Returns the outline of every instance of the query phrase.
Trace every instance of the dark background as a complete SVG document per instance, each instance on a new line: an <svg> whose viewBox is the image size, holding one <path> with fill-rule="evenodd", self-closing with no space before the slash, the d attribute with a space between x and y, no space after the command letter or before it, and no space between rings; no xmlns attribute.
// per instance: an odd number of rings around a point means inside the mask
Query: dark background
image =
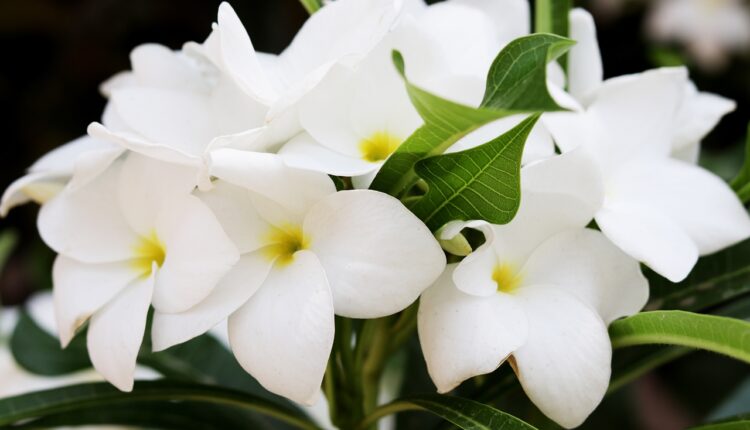
<svg viewBox="0 0 750 430"><path fill-rule="evenodd" d="M188 40L201 41L209 34L220 1L178 0L1 0L0 5L0 80L0 191L4 189L36 159L51 149L83 134L90 121L98 120L105 102L98 90L99 84L115 73L129 68L128 54L133 47L146 42L160 43L175 49ZM637 428L667 430L682 428L703 418L735 386L749 373L747 367L720 357L699 353L665 367L607 401L592 419L587 428ZM723 70L706 74L691 66L691 75L701 89L730 97L738 102L738 110L727 117L705 141L702 163L729 179L742 163L742 145L750 113L750 62L747 55L739 55ZM596 14L606 76L615 76L669 64L681 55L677 46L655 46L643 38L644 5L635 4L614 15ZM15 230L19 241L5 269L0 275L0 302L6 305L20 304L35 290L49 288L52 254L41 242L35 229L36 205L27 205L13 210L7 219L0 220L0 231ZM232 4L245 25L258 51L280 52L308 16L296 0L234 0Z"/></svg>

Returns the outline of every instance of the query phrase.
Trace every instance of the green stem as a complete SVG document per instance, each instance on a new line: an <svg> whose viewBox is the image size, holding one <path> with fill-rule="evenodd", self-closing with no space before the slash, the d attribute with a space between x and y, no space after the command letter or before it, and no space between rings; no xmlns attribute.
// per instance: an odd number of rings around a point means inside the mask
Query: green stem
<svg viewBox="0 0 750 430"><path fill-rule="evenodd" d="M394 402L382 406L374 410L364 419L363 419L355 429L358 430L366 430L376 424L380 419L393 414L406 411L422 410L424 409L412 403L404 402Z"/></svg>
<svg viewBox="0 0 750 430"><path fill-rule="evenodd" d="M323 5L321 0L300 0L300 2L307 12L311 15L313 14L323 6Z"/></svg>

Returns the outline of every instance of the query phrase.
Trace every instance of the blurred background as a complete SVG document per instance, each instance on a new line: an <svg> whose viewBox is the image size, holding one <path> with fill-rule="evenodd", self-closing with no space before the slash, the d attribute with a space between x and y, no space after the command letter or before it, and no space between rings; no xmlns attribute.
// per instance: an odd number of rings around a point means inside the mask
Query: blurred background
<svg viewBox="0 0 750 430"><path fill-rule="evenodd" d="M99 120L105 101L98 91L99 84L115 73L128 68L130 49L144 42L160 43L175 49L188 40L201 41L208 35L220 1L196 0L0 0L0 95L2 140L0 144L0 187L2 191L40 156L56 146L82 135L90 121ZM743 161L743 144L750 115L750 0L590 0L576 2L595 14L606 77L639 72L651 67L688 64L692 78L702 91L710 91L736 100L739 106L706 138L700 162L725 178L732 178ZM747 394L732 397L734 402L746 400L745 409L750 407L749 369L738 362L698 352L666 366L626 388L606 402L584 428L678 430L732 408L725 400L738 390ZM14 238L15 244L0 275L0 302L5 306L22 305L35 290L49 289L52 254L42 243L35 228L37 206L27 205L13 210L6 219L0 219L0 250ZM296 0L235 0L231 2L247 28L257 51L281 52L308 15Z"/></svg>

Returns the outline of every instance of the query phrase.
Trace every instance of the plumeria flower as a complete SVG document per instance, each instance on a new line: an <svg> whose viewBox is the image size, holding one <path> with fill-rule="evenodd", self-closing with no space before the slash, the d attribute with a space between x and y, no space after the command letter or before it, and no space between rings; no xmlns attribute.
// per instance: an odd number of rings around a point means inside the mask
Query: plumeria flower
<svg viewBox="0 0 750 430"><path fill-rule="evenodd" d="M699 92L692 81L685 80L683 98L678 109L677 117L672 128L672 157L693 163L697 162L701 141L718 123L723 116L733 111L736 106L735 102L720 96L705 92ZM603 69L601 55L598 45L594 20L588 12L582 9L575 9L570 12L570 35L577 43L571 50L568 57L569 77L569 93L583 106L589 106L603 82Z"/></svg>
<svg viewBox="0 0 750 430"><path fill-rule="evenodd" d="M487 241L459 263L450 265L437 282L421 295L418 319L419 338L430 375L441 394L450 391L466 379L491 372L508 360L515 371L525 392L542 412L567 429L580 425L604 397L609 381L612 350L606 326L615 319L638 312L647 302L648 286L637 262L612 245L600 232L585 228L599 204L601 177L583 151L576 151L526 166L522 170L522 199L518 214L509 224L500 226L480 221L457 221L448 224L441 233L446 240L467 227L482 230Z"/></svg>
<svg viewBox="0 0 750 430"><path fill-rule="evenodd" d="M659 0L652 3L647 22L648 33L655 39L663 41L675 41L685 44L688 52L700 66L710 70L724 67L731 53L744 53L750 46L750 9L744 0Z"/></svg>
<svg viewBox="0 0 750 430"><path fill-rule="evenodd" d="M597 89L583 112L547 114L544 120L563 153L582 145L593 155L604 178L606 198L594 218L602 232L623 250L673 282L678 282L687 276L700 255L709 254L750 237L750 220L744 208L727 184L707 170L671 157L674 128L687 80L685 69L657 69L635 75L619 77L606 81Z"/></svg>
<svg viewBox="0 0 750 430"><path fill-rule="evenodd" d="M57 148L46 154L34 163L28 170L27 174L13 182L5 191L0 202L0 216L4 217L14 207L32 201L42 204L49 200L67 186L71 188L76 188L83 185L95 177L108 167L124 150L108 142L84 136ZM69 183L75 177L75 182Z"/></svg>
<svg viewBox="0 0 750 430"><path fill-rule="evenodd" d="M334 333L334 314L352 318L376 318L392 314L406 308L436 279L445 267L445 255L427 227L393 197L375 191L361 190L337 192L328 175L286 167L277 155L223 149L213 153L212 174L219 178L211 191L199 195L214 211L242 254L238 263L205 300L182 313L155 312L151 337L155 350L161 350L199 335L229 316L229 338L232 349L240 364L268 390L308 405L316 401L331 349Z"/></svg>
<svg viewBox="0 0 750 430"><path fill-rule="evenodd" d="M55 310L61 344L66 347L79 327L89 321L87 341L90 358L95 368L108 380L123 391L131 390L136 359L144 333L149 304L161 312L182 312L202 301L239 258L238 251L208 207L190 193L193 189L193 172L188 168L155 161L131 152L85 185L75 190L66 189L41 207L38 225L43 240L59 254L53 268Z"/></svg>

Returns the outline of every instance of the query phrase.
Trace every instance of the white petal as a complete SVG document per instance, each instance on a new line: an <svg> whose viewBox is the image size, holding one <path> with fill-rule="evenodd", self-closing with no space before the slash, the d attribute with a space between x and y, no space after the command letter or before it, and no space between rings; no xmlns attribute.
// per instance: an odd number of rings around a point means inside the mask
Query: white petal
<svg viewBox="0 0 750 430"><path fill-rule="evenodd" d="M507 42L530 33L530 25L531 21L530 16L529 3L524 0L498 0L494 1L478 0L452 0L451 3L466 5L480 10L486 14L491 20L495 28L499 33L499 39L503 41Z"/></svg>
<svg viewBox="0 0 750 430"><path fill-rule="evenodd" d="M561 233L551 237L535 250L522 270L524 283L538 285L553 285L574 295L597 312L607 325L618 318L631 315L641 310L648 300L649 290L647 281L641 272L639 263L616 247L599 232L588 229L579 229Z"/></svg>
<svg viewBox="0 0 750 430"><path fill-rule="evenodd" d="M448 392L465 380L475 376L490 373L500 366L508 356L526 341L526 317L516 298L510 295L495 294L487 297L478 297L466 294L458 290L452 282L453 268L449 265L443 275L427 290L421 296L418 317L418 328L420 342L430 376L441 393Z"/></svg>
<svg viewBox="0 0 750 430"><path fill-rule="evenodd" d="M336 314L354 318L374 318L389 315L407 307L438 277L445 267L445 256L438 243L424 224L410 212L396 199L386 194L367 190L355 190L335 193L325 198L311 208L304 220L303 232L310 237L310 249L317 255L326 271L333 295Z"/></svg>
<svg viewBox="0 0 750 430"><path fill-rule="evenodd" d="M152 43L136 46L130 53L130 58L134 79L132 85L108 85L110 96L117 89L125 87L149 87L166 88L187 91L205 92L209 90L207 81L201 74L201 69L194 64L181 52L172 50L165 46Z"/></svg>
<svg viewBox="0 0 750 430"><path fill-rule="evenodd" d="M54 149L43 156L34 163L29 169L30 172L40 172L55 173L63 175L72 175L76 161L80 155L92 151L111 148L113 146L107 142L91 138L88 136L83 136Z"/></svg>
<svg viewBox="0 0 750 430"><path fill-rule="evenodd" d="M207 298L187 311L179 313L169 313L155 312L152 329L152 342L154 351L160 351L189 340L206 332L226 318L244 304L260 287L266 279L272 263L263 253L263 249L243 256L226 276L225 275Z"/></svg>
<svg viewBox="0 0 750 430"><path fill-rule="evenodd" d="M54 174L42 173L30 173L12 182L3 193L0 203L0 217L5 217L11 209L31 201L41 204L52 198L65 188L65 179Z"/></svg>
<svg viewBox="0 0 750 430"><path fill-rule="evenodd" d="M248 302L229 318L229 337L233 352L244 369L254 377L268 390L303 404L312 404L317 398L332 346L334 334L334 314L332 300L325 273L319 262L311 252L301 251L295 254L293 262L287 266L274 268L263 285Z"/></svg>
<svg viewBox="0 0 750 430"><path fill-rule="evenodd" d="M609 193L614 204L628 205L632 203L660 212L683 230L697 245L701 255L709 254L732 245L750 237L750 218L746 210L736 195L724 181L709 171L694 165L671 159L662 160L646 160L634 162L612 178Z"/></svg>
<svg viewBox="0 0 750 430"><path fill-rule="evenodd" d="M161 162L135 153L129 153L126 158L121 168L118 182L118 201L123 214L133 230L146 237L153 233L157 215L165 203L176 196L188 195L193 189L195 185L195 173L193 169L183 166Z"/></svg>
<svg viewBox="0 0 750 430"><path fill-rule="evenodd" d="M596 28L594 20L590 13L583 9L577 8L571 11L569 16L570 24L570 38L576 41L576 45L572 47L568 54L568 71L569 83L568 87L571 94L582 103L588 103L590 98L602 83L603 79L603 70L602 61L597 39Z"/></svg>
<svg viewBox="0 0 750 430"><path fill-rule="evenodd" d="M255 208L256 200L252 198L251 192L244 188L236 186L221 180L215 180L211 190L207 192L197 192L196 194L211 210L217 218L224 230L237 247L241 254L254 251L268 243L263 237L267 234L271 227Z"/></svg>
<svg viewBox="0 0 750 430"><path fill-rule="evenodd" d="M186 152L184 148L175 147L168 144L152 142L130 131L114 131L109 129L98 123L94 122L89 125L87 129L88 134L93 137L112 142L134 152L162 161L194 167L198 167L202 164L202 160L198 155Z"/></svg>
<svg viewBox="0 0 750 430"><path fill-rule="evenodd" d="M138 236L128 225L121 211L117 196L119 174L122 164L118 163L108 169L94 180L77 190L65 190L42 206L38 219L38 229L45 243L57 252L83 262L96 263L128 260L132 257L132 248L138 244Z"/></svg>
<svg viewBox="0 0 750 430"><path fill-rule="evenodd" d="M86 322L88 318L107 303L140 275L131 266L131 262L122 262L98 264L82 263L64 256L57 256L52 271L56 320L61 344L65 347L75 335L76 330Z"/></svg>
<svg viewBox="0 0 750 430"><path fill-rule="evenodd" d="M156 220L156 235L164 244L166 257L157 274L153 300L153 305L158 311L170 313L183 312L205 299L219 281L239 259L239 253L209 208L195 196L188 195L170 199L161 209Z"/></svg>
<svg viewBox="0 0 750 430"><path fill-rule="evenodd" d="M521 122L528 115L514 115L490 123L477 129L458 141L449 148L446 153L456 152L476 147L492 140L507 132ZM534 161L549 157L555 154L552 138L542 123L538 123L531 131L525 143L522 159L522 166Z"/></svg>
<svg viewBox="0 0 750 430"><path fill-rule="evenodd" d="M281 205L292 213L301 214L306 212L310 206L327 195L335 192L335 187L331 179L325 174L300 169L296 169L286 166L279 155L242 151L231 149L219 149L212 153L211 173L219 178L257 193Z"/></svg>
<svg viewBox="0 0 750 430"><path fill-rule="evenodd" d="M367 174L379 168L380 163L373 163L366 161L359 157L341 153L328 148L316 141L308 133L301 133L284 145L278 153L287 165L295 168L306 169L329 174L349 177Z"/></svg>
<svg viewBox="0 0 750 430"><path fill-rule="evenodd" d="M493 246L495 238L494 230L490 224L483 221L452 221L443 227L442 239L451 238L465 228L473 228L482 232L485 238L485 242L460 262L454 271L453 280L458 289L467 294L486 297L497 293L497 284L492 278L493 271L499 262L498 256L495 252Z"/></svg>
<svg viewBox="0 0 750 430"><path fill-rule="evenodd" d="M736 103L732 100L714 94L703 92L698 92L693 83L689 81L686 91L686 97L679 114L673 145L673 150L693 145L701 141L718 123L723 116L733 111L736 107Z"/></svg>
<svg viewBox="0 0 750 430"><path fill-rule="evenodd" d="M609 383L612 350L605 325L595 312L573 297L553 287L520 289L518 297L524 301L528 324L528 339L514 354L516 372L524 390L537 407L546 415L564 427L571 428L580 425L602 400Z"/></svg>
<svg viewBox="0 0 750 430"><path fill-rule="evenodd" d="M111 99L118 113L131 130L156 144L162 144L192 155L201 156L212 138L221 134L217 126L212 120L212 113L209 109L207 96L183 91L155 88L141 88L135 87L121 89L114 91Z"/></svg>
<svg viewBox="0 0 750 430"><path fill-rule="evenodd" d="M154 285L154 277L139 279L129 285L116 297L92 316L89 325L87 337L87 346L90 358L95 369L120 390L128 392L132 390L137 357L144 334L149 306Z"/></svg>
<svg viewBox="0 0 750 430"><path fill-rule="evenodd" d="M114 146L90 151L79 155L76 160L72 176L67 186L71 189L75 190L88 183L109 168L115 160L119 158L124 152L124 148Z"/></svg>
<svg viewBox="0 0 750 430"><path fill-rule="evenodd" d="M218 37L221 59L227 71L244 91L255 97L260 101L269 104L276 99L277 95L261 67L250 38L237 15L229 3L224 2L219 6L218 17Z"/></svg>
<svg viewBox="0 0 750 430"><path fill-rule="evenodd" d="M608 205L596 214L595 218L598 226L607 237L611 241L625 252L637 260L642 262L661 275L674 282L679 282L686 277L697 261L699 254L697 246L683 230L670 219L664 215L648 207L640 207L634 204Z"/></svg>

